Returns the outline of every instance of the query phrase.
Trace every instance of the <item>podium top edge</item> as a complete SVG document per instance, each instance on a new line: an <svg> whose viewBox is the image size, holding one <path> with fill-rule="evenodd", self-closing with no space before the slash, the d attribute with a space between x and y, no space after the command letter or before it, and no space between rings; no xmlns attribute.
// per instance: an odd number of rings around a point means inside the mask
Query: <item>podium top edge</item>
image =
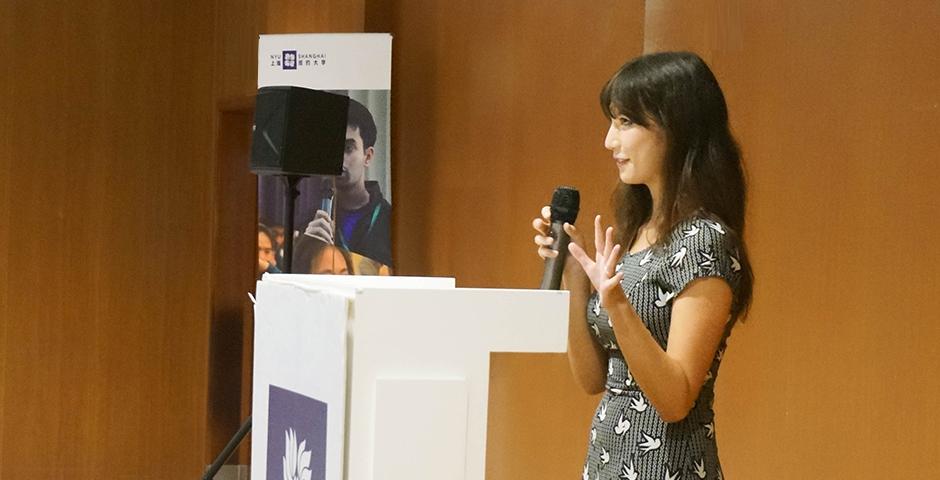
<svg viewBox="0 0 940 480"><path fill-rule="evenodd" d="M457 288L455 279L451 277L419 277L397 276L386 277L372 276L305 275L297 274L265 274L260 282L266 282L291 285L307 289L341 293L345 295L356 295L372 291L406 291L411 290L434 291L487 292L495 293L499 292L550 295L569 295L568 290L553 290L506 288L464 287Z"/></svg>

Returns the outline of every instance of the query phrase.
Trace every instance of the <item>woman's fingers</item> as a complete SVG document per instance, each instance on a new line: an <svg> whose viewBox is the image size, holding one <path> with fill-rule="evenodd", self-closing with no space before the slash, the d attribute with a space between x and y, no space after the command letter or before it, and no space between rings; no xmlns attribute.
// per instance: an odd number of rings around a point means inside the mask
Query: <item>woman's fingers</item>
<svg viewBox="0 0 940 480"><path fill-rule="evenodd" d="M550 224L541 218L535 218L532 222L532 227L537 231L543 235L547 235L549 230L549 226Z"/></svg>
<svg viewBox="0 0 940 480"><path fill-rule="evenodd" d="M605 258L611 256L613 245L612 235L613 229L612 227L608 227L605 231L605 241L604 254Z"/></svg>
<svg viewBox="0 0 940 480"><path fill-rule="evenodd" d="M575 258L585 271L591 278L590 271L594 263L588 256L581 246L573 242L568 245L569 251L573 258Z"/></svg>
<svg viewBox="0 0 940 480"><path fill-rule="evenodd" d="M615 288L617 289L621 289L621 294L622 292L621 284L624 274L621 272L617 272L614 276L610 278L608 285L611 289Z"/></svg>
<svg viewBox="0 0 940 480"><path fill-rule="evenodd" d="M554 243L554 239L550 236L540 235L538 234L534 236L534 241L537 245L542 246L550 246Z"/></svg>
<svg viewBox="0 0 940 480"><path fill-rule="evenodd" d="M604 251L604 245L602 244L603 238L601 224L601 216L596 214L594 221L594 231L595 251L596 255L601 255Z"/></svg>
<svg viewBox="0 0 940 480"><path fill-rule="evenodd" d="M606 257L605 271L608 276L613 275L615 270L615 267L618 261L621 248L622 247L618 244L612 247L610 254Z"/></svg>
<svg viewBox="0 0 940 480"><path fill-rule="evenodd" d="M543 206L540 212L542 217L545 221L546 223L550 223L551 221L551 210L550 206L545 205L547 206Z"/></svg>
<svg viewBox="0 0 940 480"><path fill-rule="evenodd" d="M557 257L558 254L559 253L547 247L538 247L538 255L544 259Z"/></svg>
<svg viewBox="0 0 940 480"><path fill-rule="evenodd" d="M583 244L583 237L579 231L575 226L571 224L566 222L563 226L564 231L568 234L571 241L579 244L579 245Z"/></svg>
<svg viewBox="0 0 940 480"><path fill-rule="evenodd" d="M532 219L532 227L538 232L534 237L534 242L538 247L537 252L540 257L544 259L557 257L557 253L549 248L555 240L549 235L550 219L550 208L546 206L539 211L542 216Z"/></svg>

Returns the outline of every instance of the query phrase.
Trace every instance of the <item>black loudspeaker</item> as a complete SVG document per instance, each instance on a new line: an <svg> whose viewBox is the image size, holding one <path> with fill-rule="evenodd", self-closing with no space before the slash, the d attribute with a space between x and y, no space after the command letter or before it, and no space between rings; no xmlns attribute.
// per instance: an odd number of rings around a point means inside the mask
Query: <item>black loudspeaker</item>
<svg viewBox="0 0 940 480"><path fill-rule="evenodd" d="M253 126L250 168L253 173L260 175L342 175L349 98L343 95L292 86L261 87L257 93Z"/></svg>

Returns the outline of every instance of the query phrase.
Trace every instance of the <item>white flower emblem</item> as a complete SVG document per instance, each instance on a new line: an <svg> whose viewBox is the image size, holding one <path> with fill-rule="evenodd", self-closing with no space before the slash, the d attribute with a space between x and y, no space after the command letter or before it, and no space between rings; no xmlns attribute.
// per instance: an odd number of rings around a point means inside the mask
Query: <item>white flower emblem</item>
<svg viewBox="0 0 940 480"><path fill-rule="evenodd" d="M298 447L296 433L292 428L285 432L285 455L283 458L283 480L310 480L312 473L310 466L312 451L305 449L306 445L306 440L302 441Z"/></svg>

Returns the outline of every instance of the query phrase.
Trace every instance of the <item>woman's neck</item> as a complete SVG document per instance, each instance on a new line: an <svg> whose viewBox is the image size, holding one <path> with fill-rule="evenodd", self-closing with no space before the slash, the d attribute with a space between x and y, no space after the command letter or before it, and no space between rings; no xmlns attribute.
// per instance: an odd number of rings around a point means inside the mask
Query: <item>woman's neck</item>
<svg viewBox="0 0 940 480"><path fill-rule="evenodd" d="M648 184L647 187L649 189L651 201L651 211L649 219L642 228L649 230L657 240L662 233L662 229L666 227L664 223L665 218L662 199L662 190L658 184Z"/></svg>

